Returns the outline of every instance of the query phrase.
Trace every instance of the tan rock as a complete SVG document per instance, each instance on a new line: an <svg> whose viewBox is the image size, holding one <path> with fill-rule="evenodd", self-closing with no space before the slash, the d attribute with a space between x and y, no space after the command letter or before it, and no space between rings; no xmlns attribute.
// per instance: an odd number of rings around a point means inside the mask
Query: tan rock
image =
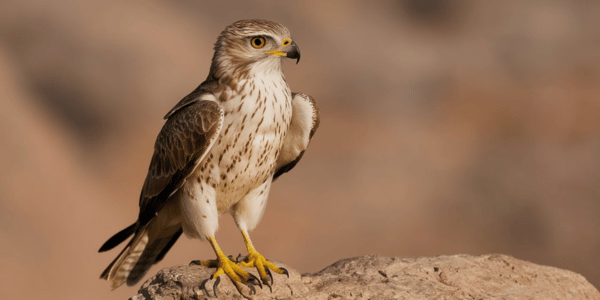
<svg viewBox="0 0 600 300"><path fill-rule="evenodd" d="M254 299L600 299L600 292L582 276L573 272L552 267L538 265L503 255L496 254L479 256L460 255L416 258L390 258L372 255L341 260L317 273L300 275L297 271L279 263L290 271L290 278L275 274L273 292L269 291L268 287L258 288ZM129 300L207 299L198 286L201 282L210 276L214 270L198 266L177 266L161 270L157 275L145 282L137 294ZM230 281L223 277L216 291L220 299L243 299ZM212 292L212 280L207 285L207 289Z"/></svg>

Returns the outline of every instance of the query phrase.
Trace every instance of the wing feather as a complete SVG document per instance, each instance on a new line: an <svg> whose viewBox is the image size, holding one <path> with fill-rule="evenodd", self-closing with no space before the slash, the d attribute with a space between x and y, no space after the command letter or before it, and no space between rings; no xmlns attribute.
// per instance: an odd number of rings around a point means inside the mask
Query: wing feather
<svg viewBox="0 0 600 300"><path fill-rule="evenodd" d="M317 129L320 123L319 110L313 97L303 93L292 93L292 106L293 112L290 127L284 141L276 166L276 171L274 175L274 180L283 174L291 170L298 162L302 157L309 143Z"/></svg>
<svg viewBox="0 0 600 300"><path fill-rule="evenodd" d="M139 220L140 226L147 224L163 206L169 197L178 190L201 162L219 134L223 123L223 111L212 93L199 90L192 92L193 98L187 96L172 110L167 115L167 120L156 140L154 152L140 198L140 211Z"/></svg>

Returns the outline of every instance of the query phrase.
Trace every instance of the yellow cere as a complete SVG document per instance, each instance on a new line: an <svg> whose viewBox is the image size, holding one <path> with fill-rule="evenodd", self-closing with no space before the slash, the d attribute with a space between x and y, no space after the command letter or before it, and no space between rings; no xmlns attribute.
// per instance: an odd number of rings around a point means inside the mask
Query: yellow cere
<svg viewBox="0 0 600 300"><path fill-rule="evenodd" d="M282 41L282 45L285 46L289 45L291 43L291 39L287 38Z"/></svg>

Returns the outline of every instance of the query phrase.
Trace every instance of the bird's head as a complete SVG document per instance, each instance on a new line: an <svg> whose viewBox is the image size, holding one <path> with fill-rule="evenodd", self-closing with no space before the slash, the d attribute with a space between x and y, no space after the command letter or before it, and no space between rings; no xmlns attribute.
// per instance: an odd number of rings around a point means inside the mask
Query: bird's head
<svg viewBox="0 0 600 300"><path fill-rule="evenodd" d="M263 20L241 20L230 25L223 30L215 44L215 52L213 58L211 69L211 74L218 78L236 73L241 73L249 71L253 66L260 65L271 68L280 69L282 56L300 61L300 51L298 47L291 37L289 30L282 25L274 22Z"/></svg>

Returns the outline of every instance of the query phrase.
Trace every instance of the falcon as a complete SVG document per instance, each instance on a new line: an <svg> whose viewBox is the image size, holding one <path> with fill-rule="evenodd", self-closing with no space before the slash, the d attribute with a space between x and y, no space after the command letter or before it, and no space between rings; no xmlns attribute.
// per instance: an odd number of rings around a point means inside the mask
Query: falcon
<svg viewBox="0 0 600 300"><path fill-rule="evenodd" d="M213 290L214 296L221 275L227 275L243 296L242 285L256 293L254 286L265 284L270 288L273 282L271 271L290 276L286 270L273 264L257 251L247 234L258 225L264 213L270 188L273 181L293 168L302 157L319 124L319 115L315 100L307 94L291 92L282 70L282 58L300 59L300 51L286 27L274 22L263 20L242 20L225 27L216 42L208 78L165 115L166 121L156 140L147 176L143 185L139 202L140 209L137 221L113 236L100 248L99 252L110 250L133 235L132 239L100 276L116 288L125 283L130 286L141 280L151 266L161 260L184 232L188 237L208 241L216 254L216 259L191 262L216 269L215 273L200 285L208 296L205 285L208 280L215 280ZM221 250L215 238L219 217L223 213L231 214L244 240L249 255L235 260ZM256 268L261 280L242 268Z"/></svg>

